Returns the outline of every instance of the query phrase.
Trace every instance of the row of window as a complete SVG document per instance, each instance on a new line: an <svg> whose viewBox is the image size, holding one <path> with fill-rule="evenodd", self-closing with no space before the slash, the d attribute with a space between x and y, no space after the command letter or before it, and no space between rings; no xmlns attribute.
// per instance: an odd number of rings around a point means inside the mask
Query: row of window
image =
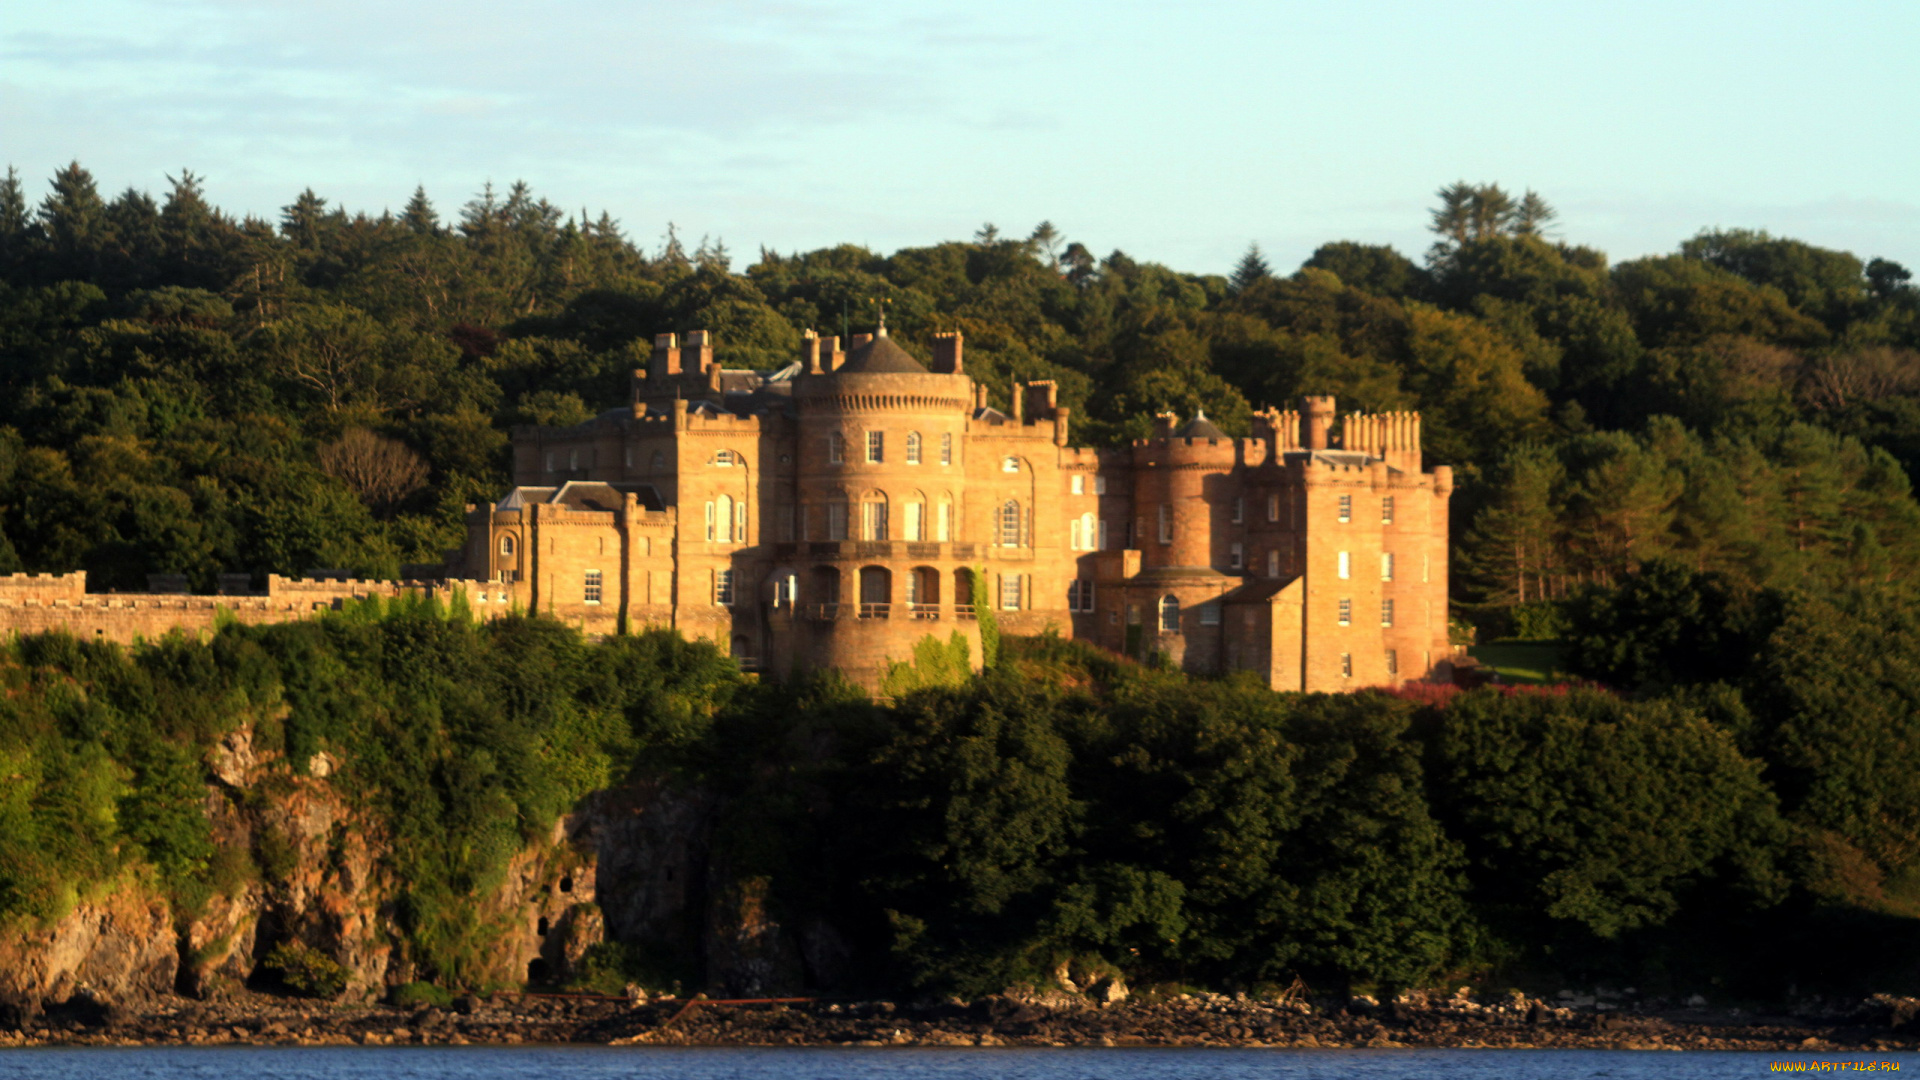
<svg viewBox="0 0 1920 1080"><path fill-rule="evenodd" d="M1338 601L1337 622L1340 626L1352 626L1353 614L1352 599L1343 598ZM1380 616L1380 625L1384 627L1393 627L1394 621L1395 603L1393 599L1383 599L1381 603Z"/></svg>
<svg viewBox="0 0 1920 1080"><path fill-rule="evenodd" d="M886 432L870 431L866 433L865 461L870 464L884 463L886 459ZM905 442L904 461L910 465L923 464L923 436L917 432L907 434ZM833 464L842 464L845 460L845 439L838 432L828 436L828 461ZM939 464L945 466L953 465L953 437L951 433L941 433L939 441Z"/></svg>
<svg viewBox="0 0 1920 1080"><path fill-rule="evenodd" d="M1397 650L1385 650L1384 658L1387 675L1395 676L1399 674L1397 655ZM1348 653L1340 653L1341 674L1343 678L1351 678L1353 674L1353 663L1352 654Z"/></svg>
<svg viewBox="0 0 1920 1080"><path fill-rule="evenodd" d="M1395 567L1395 557L1393 553L1383 552L1380 557L1380 580L1385 581L1394 581ZM1341 579L1350 579L1352 575L1352 561L1350 552L1342 551L1337 553L1337 576Z"/></svg>

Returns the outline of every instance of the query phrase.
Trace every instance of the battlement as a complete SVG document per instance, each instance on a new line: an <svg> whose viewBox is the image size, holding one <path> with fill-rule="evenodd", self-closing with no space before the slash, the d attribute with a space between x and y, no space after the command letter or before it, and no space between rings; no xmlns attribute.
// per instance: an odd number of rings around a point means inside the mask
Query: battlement
<svg viewBox="0 0 1920 1080"><path fill-rule="evenodd" d="M1345 450L1365 453L1372 457L1384 459L1391 465L1404 471L1418 473L1421 468L1421 418L1418 412L1407 411L1377 414L1349 413L1341 425L1341 445Z"/></svg>
<svg viewBox="0 0 1920 1080"><path fill-rule="evenodd" d="M1253 428L1255 436L1269 439L1277 455L1302 449L1300 412L1293 410L1280 410L1275 407L1253 413Z"/></svg>
<svg viewBox="0 0 1920 1080"><path fill-rule="evenodd" d="M0 576L0 600L48 600L78 597L86 594L86 571L76 571L65 574L31 574L17 573Z"/></svg>
<svg viewBox="0 0 1920 1080"><path fill-rule="evenodd" d="M375 596L390 599L409 594L447 598L461 596L477 618L494 618L519 606L518 583L455 579L381 581L360 579L268 576L266 593L189 594L181 592L151 593L94 593L42 590L35 596L32 583L85 581L84 571L63 575L12 575L0 579L0 635L64 631L77 637L129 644L174 632L209 633L225 618L251 625L290 621L341 608L351 601ZM8 587L21 579L30 584L25 590L9 591Z"/></svg>

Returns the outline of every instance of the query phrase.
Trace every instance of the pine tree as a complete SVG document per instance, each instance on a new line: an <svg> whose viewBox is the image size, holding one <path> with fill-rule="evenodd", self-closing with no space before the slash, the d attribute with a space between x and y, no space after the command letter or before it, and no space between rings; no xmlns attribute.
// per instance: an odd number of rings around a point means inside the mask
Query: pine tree
<svg viewBox="0 0 1920 1080"><path fill-rule="evenodd" d="M438 235L440 228L440 224L437 214L422 185L417 185L415 191L406 205L400 219L401 223L415 235L426 236Z"/></svg>
<svg viewBox="0 0 1920 1080"><path fill-rule="evenodd" d="M19 272L25 259L30 233L30 221L26 197L16 168L9 165L4 180L0 180L0 280Z"/></svg>
<svg viewBox="0 0 1920 1080"><path fill-rule="evenodd" d="M91 280L98 276L102 252L109 242L110 227L106 203L99 194L95 179L76 160L53 175L52 190L39 209L40 232L45 238L55 278Z"/></svg>
<svg viewBox="0 0 1920 1080"><path fill-rule="evenodd" d="M1557 551L1555 493L1563 478L1560 463L1548 449L1530 445L1513 451L1501 465L1494 501L1477 516L1462 550L1462 569L1484 599L1494 603L1519 603L1542 599L1557 592L1560 563Z"/></svg>
<svg viewBox="0 0 1920 1080"><path fill-rule="evenodd" d="M1252 242L1238 263L1229 281L1230 291L1237 295L1258 282L1272 277L1272 272L1257 242Z"/></svg>
<svg viewBox="0 0 1920 1080"><path fill-rule="evenodd" d="M1546 226L1558 217L1557 211L1541 195L1529 188L1511 215L1511 229L1515 236L1543 236Z"/></svg>

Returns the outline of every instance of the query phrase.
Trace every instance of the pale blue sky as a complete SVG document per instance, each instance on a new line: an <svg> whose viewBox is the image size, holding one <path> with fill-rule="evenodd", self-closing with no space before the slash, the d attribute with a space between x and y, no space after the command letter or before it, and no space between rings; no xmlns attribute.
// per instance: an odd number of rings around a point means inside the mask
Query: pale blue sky
<svg viewBox="0 0 1920 1080"><path fill-rule="evenodd" d="M1252 240L1289 268L1326 239L1389 242L1418 257L1434 188L1458 178L1538 189L1562 210L1561 235L1623 257L1668 250L1705 225L1756 227L1920 266L1920 2L1827 2L1219 3L871 2L867 0L713 0L691 3L368 0L0 0L0 157L22 169L37 199L53 169L77 156L109 188L165 189L165 174L191 167L223 207L274 216L305 185L352 209L398 208L418 182L448 215L484 182L523 178L562 207L609 211L649 247L672 219L686 236L720 235L739 257L854 240L883 250L969 236L984 220L1021 234L1044 218L1101 254L1116 248L1192 271L1225 271Z"/></svg>

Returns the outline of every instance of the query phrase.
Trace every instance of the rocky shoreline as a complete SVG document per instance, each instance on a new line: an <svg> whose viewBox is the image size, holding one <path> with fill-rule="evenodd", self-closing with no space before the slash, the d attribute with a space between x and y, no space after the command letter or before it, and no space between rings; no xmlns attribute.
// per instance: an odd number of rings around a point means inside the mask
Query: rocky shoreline
<svg viewBox="0 0 1920 1080"><path fill-rule="evenodd" d="M0 1047L205 1045L489 1045L1031 1047L1506 1048L1891 1052L1920 1049L1920 1002L1885 997L1774 1014L1702 1007L1564 1006L1517 996L1485 1004L1466 996L1341 1007L1204 994L1099 1005L1081 1000L996 997L970 1003L799 1000L742 1002L517 994L460 998L449 1008L329 1004L245 992L221 1001L172 1000L137 1012L85 999L0 1029Z"/></svg>

